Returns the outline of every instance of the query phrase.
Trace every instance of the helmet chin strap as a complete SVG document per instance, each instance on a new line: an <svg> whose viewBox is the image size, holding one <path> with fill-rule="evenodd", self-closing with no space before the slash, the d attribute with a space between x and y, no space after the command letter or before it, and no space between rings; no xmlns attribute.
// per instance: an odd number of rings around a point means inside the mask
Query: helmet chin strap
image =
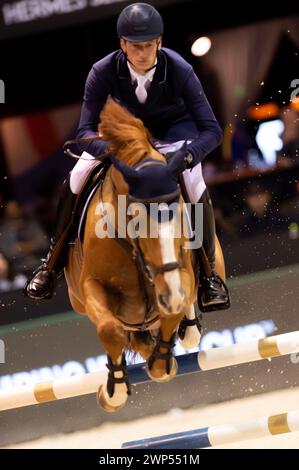
<svg viewBox="0 0 299 470"><path fill-rule="evenodd" d="M150 68L145 71L148 72L153 69L157 67L157 63Z"/></svg>

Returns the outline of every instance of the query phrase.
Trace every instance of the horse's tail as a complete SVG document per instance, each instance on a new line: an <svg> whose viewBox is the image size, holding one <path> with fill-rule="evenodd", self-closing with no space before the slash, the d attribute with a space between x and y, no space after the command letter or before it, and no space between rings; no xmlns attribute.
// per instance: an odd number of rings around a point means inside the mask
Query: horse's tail
<svg viewBox="0 0 299 470"><path fill-rule="evenodd" d="M144 152L148 152L151 147L150 140L150 135L148 131L144 126L142 121L134 116L121 106L111 99L106 104L100 114L100 120L99 129L105 140L109 141L109 149L115 154L119 156L119 149L124 150L129 147L135 151L143 150Z"/></svg>

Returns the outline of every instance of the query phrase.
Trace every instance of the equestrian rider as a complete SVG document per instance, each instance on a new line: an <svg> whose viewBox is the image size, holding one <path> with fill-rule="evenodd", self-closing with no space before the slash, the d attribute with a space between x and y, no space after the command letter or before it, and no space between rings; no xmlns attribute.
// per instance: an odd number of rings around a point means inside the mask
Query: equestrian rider
<svg viewBox="0 0 299 470"><path fill-rule="evenodd" d="M153 6L143 3L136 3L128 6L120 13L117 24L117 32L120 39L120 49L110 54L94 64L87 78L77 138L96 137L99 115L108 98L111 97L141 120L155 138L165 142L188 141L185 159L186 169L193 169L189 174L196 173L196 168L201 170L201 163L207 155L221 143L222 133L200 83L191 66L179 54L167 48L162 48L163 20L158 12ZM104 153L107 148L107 142L99 140L83 144L85 159L78 162L64 183L63 191L59 205L55 234L51 241L50 249L47 257L25 286L25 295L35 300L50 299L54 292L57 277L63 269L66 259L66 241L61 242L62 236L69 224L77 196L81 190L84 177L94 163L94 158ZM227 308L229 304L229 297L221 279L215 272L215 224L212 203L206 188L197 202L202 202L204 215L203 244L211 269L209 273L201 269L200 280L204 305L220 308ZM56 251L54 263L52 256Z"/></svg>

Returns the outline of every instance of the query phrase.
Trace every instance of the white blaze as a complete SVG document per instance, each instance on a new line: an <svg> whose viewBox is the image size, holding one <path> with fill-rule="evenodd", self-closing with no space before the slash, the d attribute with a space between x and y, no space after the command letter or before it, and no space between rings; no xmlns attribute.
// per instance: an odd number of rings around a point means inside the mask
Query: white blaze
<svg viewBox="0 0 299 470"><path fill-rule="evenodd" d="M162 259L162 263L165 264L174 262L178 261L175 255L174 243L175 229L175 217L171 221L159 224L159 235L161 250ZM164 279L168 286L170 294L169 301L169 306L173 312L178 312L178 307L183 303L184 297L181 291L181 282L178 268L177 269L164 273Z"/></svg>

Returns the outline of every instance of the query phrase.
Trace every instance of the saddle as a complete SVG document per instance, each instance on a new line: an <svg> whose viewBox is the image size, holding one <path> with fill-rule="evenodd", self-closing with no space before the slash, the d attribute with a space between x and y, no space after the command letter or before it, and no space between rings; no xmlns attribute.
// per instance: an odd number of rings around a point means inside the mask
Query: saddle
<svg viewBox="0 0 299 470"><path fill-rule="evenodd" d="M84 183L81 191L78 196L76 206L73 215L72 219L73 231L69 244L74 244L77 237L83 243L85 224L86 224L87 210L92 197L96 190L100 187L103 182L107 172L110 165L105 162L98 162L91 170Z"/></svg>

